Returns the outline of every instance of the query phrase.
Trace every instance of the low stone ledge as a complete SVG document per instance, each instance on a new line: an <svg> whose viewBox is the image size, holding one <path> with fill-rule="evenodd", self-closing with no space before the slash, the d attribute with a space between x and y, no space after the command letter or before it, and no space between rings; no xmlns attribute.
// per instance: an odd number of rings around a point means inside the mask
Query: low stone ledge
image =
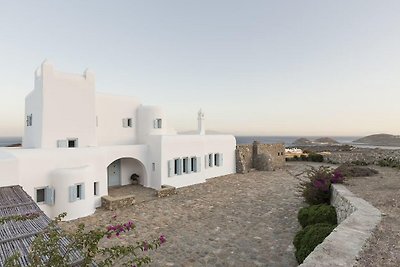
<svg viewBox="0 0 400 267"><path fill-rule="evenodd" d="M135 197L132 195L128 195L126 196L115 197L107 196L102 196L101 199L101 206L104 208L108 210L114 210L125 207L134 205L136 200L135 201Z"/></svg>
<svg viewBox="0 0 400 267"><path fill-rule="evenodd" d="M157 190L156 194L159 198L166 197L172 195L177 194L176 188L172 186L166 185L162 185L160 190Z"/></svg>
<svg viewBox="0 0 400 267"><path fill-rule="evenodd" d="M336 184L332 186L332 192L331 205L335 207L338 215L338 225L328 237L320 244L309 255L300 266L303 267L353 266L355 264L359 254L368 238L369 238L381 219L381 212L366 201L356 196L343 185Z"/></svg>

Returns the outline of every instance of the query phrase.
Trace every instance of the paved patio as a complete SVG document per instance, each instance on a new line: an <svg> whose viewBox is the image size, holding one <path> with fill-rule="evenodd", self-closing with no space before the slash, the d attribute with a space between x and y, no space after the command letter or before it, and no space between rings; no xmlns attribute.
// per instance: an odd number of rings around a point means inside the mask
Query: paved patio
<svg viewBox="0 0 400 267"><path fill-rule="evenodd" d="M153 189L144 187L140 185L126 185L124 186L119 186L109 187L108 192L109 192L109 196L114 197L116 197L134 195L136 203L146 202L149 201L157 199L156 193L157 191Z"/></svg>
<svg viewBox="0 0 400 267"><path fill-rule="evenodd" d="M301 198L296 191L298 182L292 175L301 172L306 166L302 164L289 164L286 169L272 172L253 172L246 174L235 174L211 179L206 183L178 189L178 194L165 198L151 200L113 212L99 209L94 215L67 223L63 226L67 229L78 223L83 222L91 226L107 225L110 218L115 214L120 221L133 220L137 226L138 233L130 233L122 239L113 239L104 241L108 243L130 243L140 239L148 239L164 234L167 238L167 243L155 252L150 254L153 260L152 266L297 266L292 241L295 234L300 227L296 218L298 209L304 204Z"/></svg>

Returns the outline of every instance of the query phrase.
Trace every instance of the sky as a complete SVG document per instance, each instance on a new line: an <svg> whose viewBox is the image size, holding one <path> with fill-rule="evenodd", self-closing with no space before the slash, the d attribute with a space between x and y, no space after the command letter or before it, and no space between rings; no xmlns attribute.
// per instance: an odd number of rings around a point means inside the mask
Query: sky
<svg viewBox="0 0 400 267"><path fill-rule="evenodd" d="M159 105L164 108L172 125L180 132L197 128L197 111L202 108L206 117L206 129L238 135L282 135L359 136L376 133L400 134L400 1L338 0L333 1L307 0L243 1L227 0L195 0L102 1L98 0L38 1L0 0L0 136L22 135L24 120L24 98L33 88L34 71L46 58L60 71L82 73L88 67L96 73L96 91L112 94L138 96L144 105Z"/></svg>

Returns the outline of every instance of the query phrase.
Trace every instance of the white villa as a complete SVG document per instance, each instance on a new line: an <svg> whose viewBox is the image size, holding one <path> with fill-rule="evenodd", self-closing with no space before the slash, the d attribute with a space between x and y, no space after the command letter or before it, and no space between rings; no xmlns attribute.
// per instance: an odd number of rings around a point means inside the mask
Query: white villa
<svg viewBox="0 0 400 267"><path fill-rule="evenodd" d="M200 111L198 115L198 134L190 135L179 135L171 128L161 107L142 105L138 99L133 97L108 95L95 93L95 77L93 72L86 70L83 75L63 73L55 70L49 62L45 61L35 73L34 89L25 99L25 127L22 148L0 148L0 186L20 185L38 203L40 208L51 218L63 212L68 212L67 220L74 219L92 214L101 204L101 196L108 195L108 187L130 184L132 175L137 173L139 182L143 186L158 189L163 185L181 187L204 182L209 178L236 172L235 159L236 140L232 135L206 135L204 127L204 114Z"/></svg>

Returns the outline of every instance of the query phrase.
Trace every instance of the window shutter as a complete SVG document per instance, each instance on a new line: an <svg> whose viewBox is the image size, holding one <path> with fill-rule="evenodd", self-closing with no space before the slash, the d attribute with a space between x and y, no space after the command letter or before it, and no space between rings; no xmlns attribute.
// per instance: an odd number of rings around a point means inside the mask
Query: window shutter
<svg viewBox="0 0 400 267"><path fill-rule="evenodd" d="M168 163L168 177L170 177L174 176L174 160L169 160Z"/></svg>
<svg viewBox="0 0 400 267"><path fill-rule="evenodd" d="M191 173L191 164L192 166L191 162L191 158L189 157L188 156L186 163L187 161L186 166L187 173Z"/></svg>
<svg viewBox="0 0 400 267"><path fill-rule="evenodd" d="M215 166L214 165L214 154L213 153L209 154L212 156L209 156L210 162L209 160L210 166L211 167Z"/></svg>
<svg viewBox="0 0 400 267"><path fill-rule="evenodd" d="M69 202L72 202L76 201L77 197L76 192L76 187L75 185L73 186L69 186Z"/></svg>
<svg viewBox="0 0 400 267"><path fill-rule="evenodd" d="M85 183L81 184L80 191L80 199L85 199L85 184L83 184Z"/></svg>
<svg viewBox="0 0 400 267"><path fill-rule="evenodd" d="M158 125L157 120L155 120L154 119L153 124L153 126L156 130Z"/></svg>
<svg viewBox="0 0 400 267"><path fill-rule="evenodd" d="M178 175L182 175L183 164L182 161L184 161L180 158L179 160L178 158Z"/></svg>
<svg viewBox="0 0 400 267"><path fill-rule="evenodd" d="M194 171L199 172L201 171L201 157L197 157L196 160L196 170Z"/></svg>
<svg viewBox="0 0 400 267"><path fill-rule="evenodd" d="M62 148L66 148L67 146L67 140L57 140L57 147Z"/></svg>
<svg viewBox="0 0 400 267"><path fill-rule="evenodd" d="M55 202L54 195L55 197L55 192L54 188L48 187L46 188L45 189L45 203L49 205L54 205L54 200Z"/></svg>
<svg viewBox="0 0 400 267"><path fill-rule="evenodd" d="M209 168L209 156L207 155L206 154L204 158L205 160L205 169Z"/></svg>
<svg viewBox="0 0 400 267"><path fill-rule="evenodd" d="M128 122L126 118L125 118L123 119L122 120L122 124L124 128L128 127Z"/></svg>
<svg viewBox="0 0 400 267"><path fill-rule="evenodd" d="M221 152L219 155L219 166L223 166L223 155Z"/></svg>

